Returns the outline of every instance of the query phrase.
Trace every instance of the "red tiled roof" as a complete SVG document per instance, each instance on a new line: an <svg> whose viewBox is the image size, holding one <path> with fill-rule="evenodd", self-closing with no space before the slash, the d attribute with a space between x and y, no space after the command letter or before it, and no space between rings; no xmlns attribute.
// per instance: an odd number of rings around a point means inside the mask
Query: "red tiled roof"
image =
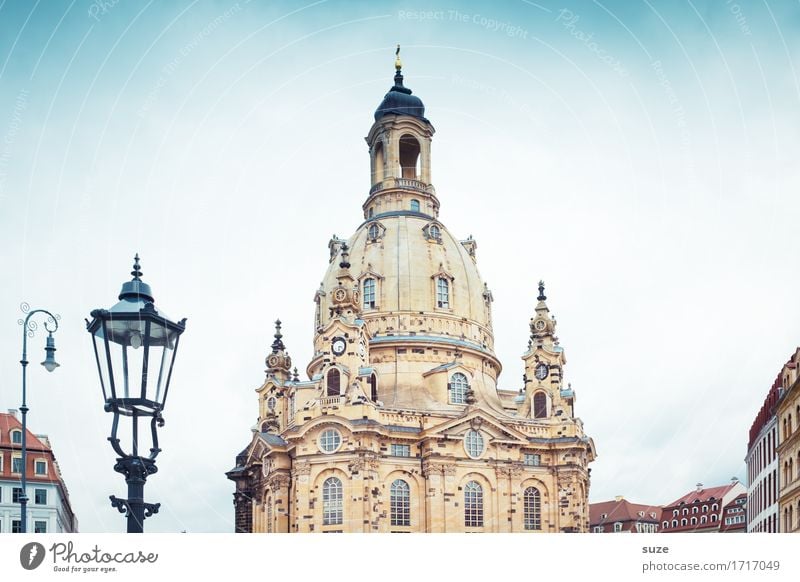
<svg viewBox="0 0 800 582"><path fill-rule="evenodd" d="M0 413L0 443L5 444L11 443L10 431L14 429L22 429L22 424L15 416L9 413ZM51 451L50 447L45 444L28 429L27 432L26 446L30 449L36 449L44 451Z"/></svg>
<svg viewBox="0 0 800 582"><path fill-rule="evenodd" d="M708 501L711 497L720 502L725 495L736 484L732 483L727 485L702 489L700 491L694 490L673 502L664 506L664 509L679 505L682 503L688 504L693 503L697 500L702 501Z"/></svg>
<svg viewBox="0 0 800 582"><path fill-rule="evenodd" d="M657 523L661 512L661 507L641 504L632 503L624 499L619 501L615 500L590 504L590 525L597 525L608 523L630 521L643 521ZM644 518L638 515L639 512L644 512ZM651 517L649 513L654 513L656 517ZM605 518L600 517L605 514Z"/></svg>

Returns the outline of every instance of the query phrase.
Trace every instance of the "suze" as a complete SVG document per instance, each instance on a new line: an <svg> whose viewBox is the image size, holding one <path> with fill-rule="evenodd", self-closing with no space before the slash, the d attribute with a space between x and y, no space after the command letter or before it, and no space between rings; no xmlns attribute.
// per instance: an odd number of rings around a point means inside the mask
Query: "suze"
<svg viewBox="0 0 800 582"><path fill-rule="evenodd" d="M642 553L665 553L663 554L669 553L669 548L665 546L666 547L652 546L643 546L642 549Z"/></svg>

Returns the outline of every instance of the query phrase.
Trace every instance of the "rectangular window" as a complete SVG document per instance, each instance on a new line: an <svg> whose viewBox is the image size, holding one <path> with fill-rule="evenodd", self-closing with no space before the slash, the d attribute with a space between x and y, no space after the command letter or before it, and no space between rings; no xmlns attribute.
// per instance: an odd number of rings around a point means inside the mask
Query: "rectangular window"
<svg viewBox="0 0 800 582"><path fill-rule="evenodd" d="M35 475L47 475L47 465L46 461L42 460L35 460Z"/></svg>
<svg viewBox="0 0 800 582"><path fill-rule="evenodd" d="M12 533L21 533L21 521L19 520L12 520Z"/></svg>
<svg viewBox="0 0 800 582"><path fill-rule="evenodd" d="M34 503L38 505L47 505L47 489L40 489L36 488L34 498Z"/></svg>
<svg viewBox="0 0 800 582"><path fill-rule="evenodd" d="M524 465L529 466L541 466L541 455L537 454L533 454L525 453L524 456Z"/></svg>
<svg viewBox="0 0 800 582"><path fill-rule="evenodd" d="M441 277L437 278L437 301L438 307L443 308L449 308L449 284L447 280Z"/></svg>
<svg viewBox="0 0 800 582"><path fill-rule="evenodd" d="M12 443L17 444L21 444L22 442L22 433L20 430L16 430L11 433L12 439Z"/></svg>
<svg viewBox="0 0 800 582"><path fill-rule="evenodd" d="M391 456L404 457L410 457L410 445L400 444L391 444Z"/></svg>
<svg viewBox="0 0 800 582"><path fill-rule="evenodd" d="M47 523L46 521L42 521L36 520L38 521L34 521L34 533L47 533Z"/></svg>
<svg viewBox="0 0 800 582"><path fill-rule="evenodd" d="M21 474L22 472L22 458L20 457L13 457L12 460L12 473L17 473Z"/></svg>
<svg viewBox="0 0 800 582"><path fill-rule="evenodd" d="M22 495L22 489L18 487L14 487L12 491L12 503L18 503L20 502L20 498Z"/></svg>
<svg viewBox="0 0 800 582"><path fill-rule="evenodd" d="M593 533L602 533L604 528L602 527L604 526L596 526L593 531L595 532Z"/></svg>
<svg viewBox="0 0 800 582"><path fill-rule="evenodd" d="M622 530L622 523L618 522L614 524L614 532L621 532Z"/></svg>

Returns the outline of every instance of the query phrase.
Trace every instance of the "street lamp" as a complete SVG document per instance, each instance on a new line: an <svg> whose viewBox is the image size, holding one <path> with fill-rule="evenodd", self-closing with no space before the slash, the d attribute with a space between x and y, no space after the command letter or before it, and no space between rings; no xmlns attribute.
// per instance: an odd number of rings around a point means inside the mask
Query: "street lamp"
<svg viewBox="0 0 800 582"><path fill-rule="evenodd" d="M160 504L145 503L143 491L146 478L157 471L155 460L160 450L158 443L157 428L164 425L163 413L180 336L185 329L186 318L177 323L172 322L164 313L155 307L150 286L142 281L138 253L131 274L134 279L123 284L118 303L109 309L96 309L91 312L92 322L87 321L87 330L92 334L96 360L106 412L112 412L114 416L109 440L118 457L114 469L125 476L128 487L128 500L110 496L112 506L127 515L127 533L143 533L143 520L158 512ZM139 434L139 419L150 419L151 445L148 456L140 455ZM131 435L127 454L118 435L121 417L131 418Z"/></svg>
<svg viewBox="0 0 800 582"><path fill-rule="evenodd" d="M38 324L31 318L36 314L44 314L48 315L43 325L48 333L45 350L46 354L45 360L40 364L49 372L54 371L60 365L56 362L54 354L56 350L53 335L58 328L58 322L59 316L42 309L30 310L30 306L26 303L21 303L21 311L27 314L24 320L19 318L18 323L23 326L23 339L22 356L20 362L22 366L22 404L20 408L22 415L22 442L21 495L19 499L20 507L21 533L27 533L27 505L28 499L26 487L27 483L27 428L26 417L28 409L26 402L26 371L28 363L27 356L27 337L34 337ZM52 330L48 324L53 324Z"/></svg>

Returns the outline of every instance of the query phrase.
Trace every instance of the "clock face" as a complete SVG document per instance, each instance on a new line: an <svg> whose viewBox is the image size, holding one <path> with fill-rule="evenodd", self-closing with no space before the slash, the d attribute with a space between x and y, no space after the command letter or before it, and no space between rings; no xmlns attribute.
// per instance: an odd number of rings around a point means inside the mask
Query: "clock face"
<svg viewBox="0 0 800 582"><path fill-rule="evenodd" d="M337 288L333 293L333 297L336 302L342 302L346 299L347 295L346 290L341 288Z"/></svg>
<svg viewBox="0 0 800 582"><path fill-rule="evenodd" d="M346 343L344 339L339 337L333 339L332 344L332 351L334 355L339 356L345 353L346 347Z"/></svg>
<svg viewBox="0 0 800 582"><path fill-rule="evenodd" d="M549 372L549 368L547 364L543 363L539 363L535 369L535 377L539 380L543 380L548 376Z"/></svg>
<svg viewBox="0 0 800 582"><path fill-rule="evenodd" d="M537 320L534 324L534 328L538 331L543 331L546 327L546 323L545 321L540 319L541 320Z"/></svg>
<svg viewBox="0 0 800 582"><path fill-rule="evenodd" d="M267 362L268 366L272 368L276 367L279 363L279 356L275 355L272 355L268 357Z"/></svg>

